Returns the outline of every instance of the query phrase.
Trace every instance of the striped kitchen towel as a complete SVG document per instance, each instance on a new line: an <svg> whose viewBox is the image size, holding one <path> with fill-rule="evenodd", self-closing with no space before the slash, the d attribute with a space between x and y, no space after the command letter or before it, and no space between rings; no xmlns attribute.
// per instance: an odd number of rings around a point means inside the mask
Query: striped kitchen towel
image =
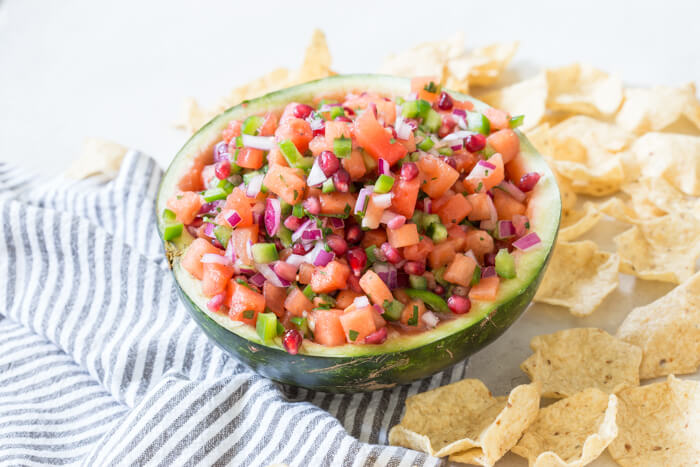
<svg viewBox="0 0 700 467"><path fill-rule="evenodd" d="M333 395L282 386L259 376L214 346L198 328L180 303L164 257L154 223L154 199L162 173L153 160L136 152L129 152L115 180L94 179L78 182L60 180L39 183L32 175L0 162L0 331L0 465L229 465L262 466L281 462L292 466L341 465L437 465L439 460L414 451L386 445L388 429L399 422L406 396L463 378L465 363L416 384L367 394Z"/></svg>

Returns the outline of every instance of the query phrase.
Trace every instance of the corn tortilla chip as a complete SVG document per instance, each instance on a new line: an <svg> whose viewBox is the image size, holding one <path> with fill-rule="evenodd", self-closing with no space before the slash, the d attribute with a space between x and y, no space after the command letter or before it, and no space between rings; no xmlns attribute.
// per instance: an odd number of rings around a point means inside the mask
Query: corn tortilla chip
<svg viewBox="0 0 700 467"><path fill-rule="evenodd" d="M549 109L601 117L612 116L617 110L622 102L623 94L622 82L618 76L609 74L600 70L596 69L589 65L576 63L568 66L546 70L546 74L549 88L549 92L547 105Z"/></svg>
<svg viewBox="0 0 700 467"><path fill-rule="evenodd" d="M599 204L599 211L622 222L633 224L642 220L643 219L640 214L633 209L629 204L618 197L612 197L607 200Z"/></svg>
<svg viewBox="0 0 700 467"><path fill-rule="evenodd" d="M617 421L619 434L608 447L609 453L618 464L625 467L660 466L686 466L697 465L700 457L700 382L684 380L669 376L667 381L624 390L618 394L619 403Z"/></svg>
<svg viewBox="0 0 700 467"><path fill-rule="evenodd" d="M554 253L534 300L541 302L567 307L574 316L585 316L591 314L602 302L607 295L617 288L618 282L619 257L615 254L599 251L596 244L590 241L580 242L558 242L555 247Z"/></svg>
<svg viewBox="0 0 700 467"><path fill-rule="evenodd" d="M461 55L452 59L447 62L447 68L448 80L453 80L461 83L466 82L470 86L485 86L493 84L497 81L517 51L519 44L516 40L512 42L498 43L476 48L467 53ZM448 84L448 88L452 89Z"/></svg>
<svg viewBox="0 0 700 467"><path fill-rule="evenodd" d="M71 164L65 174L67 177L78 180L97 175L104 175L108 177L113 177L117 175L123 158L127 152L127 148L119 144L99 138L86 138L83 142L81 155L75 160Z"/></svg>
<svg viewBox="0 0 700 467"><path fill-rule="evenodd" d="M642 175L652 177L662 176L670 183L684 193L693 196L700 196L700 137L665 133L648 133L637 140L631 149L641 167Z"/></svg>
<svg viewBox="0 0 700 467"><path fill-rule="evenodd" d="M557 240L569 242L581 236L593 228L599 221L602 217L602 214L594 204L590 202L585 202L582 210L577 210L573 209L562 212L562 221Z"/></svg>
<svg viewBox="0 0 700 467"><path fill-rule="evenodd" d="M541 73L536 76L527 80L522 81L493 92L483 95L482 100L494 107L508 111L512 115L524 115L525 119L521 129L525 131L536 127L544 116L546 111L545 105L547 96L547 83L544 74Z"/></svg>
<svg viewBox="0 0 700 467"><path fill-rule="evenodd" d="M447 72L447 62L464 54L465 46L465 41L463 33L458 33L446 40L422 43L408 50L386 57L380 69L381 73L408 77L421 76L436 76L444 85Z"/></svg>
<svg viewBox="0 0 700 467"><path fill-rule="evenodd" d="M659 216L675 212L686 212L695 215L695 217L700 218L700 198L686 196L672 185L666 179L659 177L646 177L641 179L638 183L631 184L623 187L623 191L630 195L637 211L636 205L642 205L651 212ZM655 209L649 209L652 204Z"/></svg>
<svg viewBox="0 0 700 467"><path fill-rule="evenodd" d="M630 229L618 235L614 239L621 262L620 271L624 273L634 275L642 279L679 283L687 279L694 273L695 263L700 254L700 221L692 215L687 213L672 213L665 216L639 222Z"/></svg>
<svg viewBox="0 0 700 467"><path fill-rule="evenodd" d="M700 366L700 271L678 287L650 304L633 309L628 315L618 329L616 336L625 341L638 346L642 349L643 355L640 371L640 378L644 379L673 374L694 373Z"/></svg>
<svg viewBox="0 0 700 467"><path fill-rule="evenodd" d="M679 125L681 120L686 119L696 130L700 130L700 103L696 96L696 89L692 82L678 87L658 86L647 88L631 88L624 91L625 100L616 117L617 124L635 133L642 134L647 132L668 130Z"/></svg>
<svg viewBox="0 0 700 467"><path fill-rule="evenodd" d="M511 451L527 459L530 467L581 467L587 465L599 456L618 434L616 420L618 401L615 395L609 395L594 388L590 388L541 409L534 423L527 429L519 442Z"/></svg>
<svg viewBox="0 0 700 467"><path fill-rule="evenodd" d="M639 385L639 367L642 357L642 352L640 348L620 340L598 328L574 328L560 331L547 335L536 336L529 342L534 354L521 364L521 369L529 376L532 381L541 383L542 397L561 398L571 396L587 388L596 388L607 393L614 393L624 388Z"/></svg>
<svg viewBox="0 0 700 467"><path fill-rule="evenodd" d="M449 385L409 397L406 402L406 411L400 424L392 428L389 433L389 444L401 446L422 451L434 456L441 457L457 453L469 453L470 458L484 465L492 465L513 446L530 423L535 419L539 406L539 390L536 384L516 386L507 397L493 397L481 380L467 379Z"/></svg>

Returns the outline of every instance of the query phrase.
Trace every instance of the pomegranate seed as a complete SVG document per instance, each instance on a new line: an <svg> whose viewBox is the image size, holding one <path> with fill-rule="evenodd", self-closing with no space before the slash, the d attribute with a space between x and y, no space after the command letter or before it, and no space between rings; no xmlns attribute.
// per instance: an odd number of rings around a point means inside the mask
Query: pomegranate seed
<svg viewBox="0 0 700 467"><path fill-rule="evenodd" d="M392 246L387 242L386 242L381 245L380 249L384 254L390 263L395 264L399 262L403 259L401 255L397 249Z"/></svg>
<svg viewBox="0 0 700 467"><path fill-rule="evenodd" d="M451 167L455 169L457 168L457 164L454 158L450 157L446 157L442 160L444 160L444 162L451 166Z"/></svg>
<svg viewBox="0 0 700 467"><path fill-rule="evenodd" d="M319 156L319 165L324 174L328 177L332 175L337 172L340 167L340 161L333 152L329 151L323 151Z"/></svg>
<svg viewBox="0 0 700 467"><path fill-rule="evenodd" d="M333 175L333 182L335 187L337 191L342 192L349 192L350 175L345 169L341 167Z"/></svg>
<svg viewBox="0 0 700 467"><path fill-rule="evenodd" d="M314 110L311 106L303 104L298 104L294 109L293 113L295 117L302 119L304 119L308 117L313 111Z"/></svg>
<svg viewBox="0 0 700 467"><path fill-rule="evenodd" d="M352 123L352 120L348 117L344 115L340 115L334 118L335 121L348 122Z"/></svg>
<svg viewBox="0 0 700 467"><path fill-rule="evenodd" d="M304 255L308 252L307 251L306 247L300 243L297 243L293 245L292 249L292 253L298 255Z"/></svg>
<svg viewBox="0 0 700 467"><path fill-rule="evenodd" d="M217 178L221 180L226 179L230 175L231 163L227 160L222 160L216 164L215 169L215 174Z"/></svg>
<svg viewBox="0 0 700 467"><path fill-rule="evenodd" d="M306 199L303 203L303 208L311 214L316 215L320 214L321 210L320 200L315 196L311 196Z"/></svg>
<svg viewBox="0 0 700 467"><path fill-rule="evenodd" d="M285 227L293 231L295 231L303 224L304 220L293 216L290 216L285 219L284 224Z"/></svg>
<svg viewBox="0 0 700 467"><path fill-rule="evenodd" d="M418 168L416 164L412 162L408 162L403 164L401 168L400 177L404 180L409 181L417 177L419 172Z"/></svg>
<svg viewBox="0 0 700 467"><path fill-rule="evenodd" d="M451 97L447 93L443 91L440 95L438 101L438 108L442 110L451 110L453 107L453 101Z"/></svg>
<svg viewBox="0 0 700 467"><path fill-rule="evenodd" d="M327 237L326 241L328 245L331 249L337 256L341 256L345 254L348 249L348 245L345 239L336 234L332 234Z"/></svg>
<svg viewBox="0 0 700 467"><path fill-rule="evenodd" d="M536 185L541 177L539 173L531 172L523 175L519 182L518 186L521 191L527 192L531 191Z"/></svg>
<svg viewBox="0 0 700 467"><path fill-rule="evenodd" d="M468 312L471 307L471 303L468 298L457 295L453 295L448 298L447 303L448 306L451 311L456 314L464 314Z"/></svg>
<svg viewBox="0 0 700 467"><path fill-rule="evenodd" d="M285 332L283 336L283 344L285 349L289 354L296 355L298 352L303 340L303 338L300 332L294 329L290 329Z"/></svg>
<svg viewBox="0 0 700 467"><path fill-rule="evenodd" d="M348 278L347 282L349 289L355 292L360 294L364 294L364 292L361 287L359 283L359 278L354 275L349 275Z"/></svg>
<svg viewBox="0 0 700 467"><path fill-rule="evenodd" d="M420 262L414 261L408 261L403 267L404 271L408 274L413 275L422 275L425 271L425 264Z"/></svg>
<svg viewBox="0 0 700 467"><path fill-rule="evenodd" d="M280 239L279 238L275 238L274 241L275 246L278 251L280 251L284 249L284 247L282 244ZM264 241L260 243L264 243Z"/></svg>
<svg viewBox="0 0 700 467"><path fill-rule="evenodd" d="M315 129L312 130L312 134L314 137L319 136L325 136L325 121L323 121L322 124L321 128Z"/></svg>
<svg viewBox="0 0 700 467"><path fill-rule="evenodd" d="M444 287L437 283L433 289L433 292L439 295L442 295L445 291Z"/></svg>
<svg viewBox="0 0 700 467"><path fill-rule="evenodd" d="M346 114L350 116L354 116L355 115L355 111L352 109L346 106L343 107L343 108Z"/></svg>
<svg viewBox="0 0 700 467"><path fill-rule="evenodd" d="M476 133L470 135L465 138L464 143L466 149L470 152L476 152L481 150L485 148L486 144L486 137L480 133Z"/></svg>
<svg viewBox="0 0 700 467"><path fill-rule="evenodd" d="M386 340L388 332L386 327L383 327L378 330L370 334L365 337L365 344L381 344Z"/></svg>
<svg viewBox="0 0 700 467"><path fill-rule="evenodd" d="M488 253L484 255L484 265L487 266L494 266L495 264L495 260L496 254L494 253Z"/></svg>
<svg viewBox="0 0 700 467"><path fill-rule="evenodd" d="M362 240L364 233L361 228L357 225L352 225L354 226L349 227L346 233L346 238L347 242L351 244L356 244Z"/></svg>
<svg viewBox="0 0 700 467"><path fill-rule="evenodd" d="M352 248L347 253L347 257L351 268L354 274L359 277L366 265L367 261L367 256L365 251L361 248Z"/></svg>
<svg viewBox="0 0 700 467"><path fill-rule="evenodd" d="M276 274L281 277L289 281L295 281L297 273L297 267L283 261L279 261L274 264L273 269Z"/></svg>

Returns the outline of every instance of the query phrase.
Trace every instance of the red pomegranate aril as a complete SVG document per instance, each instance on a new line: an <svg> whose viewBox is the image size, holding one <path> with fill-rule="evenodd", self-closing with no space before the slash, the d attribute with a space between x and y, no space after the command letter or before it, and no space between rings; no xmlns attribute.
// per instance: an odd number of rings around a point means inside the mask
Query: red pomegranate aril
<svg viewBox="0 0 700 467"><path fill-rule="evenodd" d="M425 271L425 264L420 262L414 261L408 261L403 267L404 271L408 274L413 275L422 275Z"/></svg>
<svg viewBox="0 0 700 467"><path fill-rule="evenodd" d="M408 162L403 164L401 168L400 177L404 180L408 181L412 180L418 176L419 172L418 168L416 164L412 162Z"/></svg>
<svg viewBox="0 0 700 467"><path fill-rule="evenodd" d="M295 231L303 224L304 220L293 216L288 216L284 221L284 226L289 229L293 231Z"/></svg>
<svg viewBox="0 0 700 467"><path fill-rule="evenodd" d="M443 91L440 95L438 101L438 108L442 110L451 110L453 107L453 101L451 97L447 93Z"/></svg>
<svg viewBox="0 0 700 467"><path fill-rule="evenodd" d="M296 255L304 255L308 252L307 251L306 247L300 243L295 243L292 247L292 253Z"/></svg>
<svg viewBox="0 0 700 467"><path fill-rule="evenodd" d="M452 168L457 169L457 164L454 158L450 157L446 157L442 160L445 160L443 161L452 167Z"/></svg>
<svg viewBox="0 0 700 467"><path fill-rule="evenodd" d="M345 239L336 234L332 234L327 237L326 242L331 249L337 256L341 256L345 254L348 249L348 245Z"/></svg>
<svg viewBox="0 0 700 467"><path fill-rule="evenodd" d="M311 106L303 104L298 104L294 109L293 113L295 117L302 119L304 119L308 117L313 111L314 110Z"/></svg>
<svg viewBox="0 0 700 467"><path fill-rule="evenodd" d="M283 336L283 345L285 349L289 354L296 355L300 348L303 341L303 338L300 332L294 329L290 329L285 332Z"/></svg>
<svg viewBox="0 0 700 467"><path fill-rule="evenodd" d="M359 277L364 269L366 265L367 261L367 256L365 251L361 248L352 248L347 253L347 257L351 268L354 274Z"/></svg>
<svg viewBox="0 0 700 467"><path fill-rule="evenodd" d="M345 169L341 167L333 174L333 182L336 190L340 192L349 192L350 175Z"/></svg>
<svg viewBox="0 0 700 467"><path fill-rule="evenodd" d="M325 136L325 122L326 121L322 122L322 126L320 128L314 129L312 130L312 134L314 137L319 136Z"/></svg>
<svg viewBox="0 0 700 467"><path fill-rule="evenodd" d="M519 182L518 186L521 191L528 192L532 190L536 185L541 177L539 173L531 172L523 175Z"/></svg>
<svg viewBox="0 0 700 467"><path fill-rule="evenodd" d="M482 134L478 133L474 133L466 137L464 141L465 148L470 152L476 152L481 150L485 148L486 144L486 137Z"/></svg>
<svg viewBox="0 0 700 467"><path fill-rule="evenodd" d="M448 307L453 313L458 314L464 314L470 311L471 305L469 298L457 295L453 295L448 298L447 303Z"/></svg>
<svg viewBox="0 0 700 467"><path fill-rule="evenodd" d="M321 211L321 207L319 199L315 196L311 196L306 199L302 204L304 209L313 215L318 215Z"/></svg>
<svg viewBox="0 0 700 467"><path fill-rule="evenodd" d="M380 344L384 342L387 338L388 332L386 327L383 327L378 330L370 334L365 337L365 344Z"/></svg>
<svg viewBox="0 0 700 467"><path fill-rule="evenodd" d="M345 106L343 108L346 114L350 116L354 116L355 115L355 111L352 108Z"/></svg>
<svg viewBox="0 0 700 467"><path fill-rule="evenodd" d="M334 118L335 121L347 122L351 123L352 121L350 118L344 115L340 115Z"/></svg>
<svg viewBox="0 0 700 467"><path fill-rule="evenodd" d="M230 174L231 164L228 160L222 160L215 165L215 174L218 179L221 180L228 178Z"/></svg>
<svg viewBox="0 0 700 467"><path fill-rule="evenodd" d="M494 253L488 253L484 255L484 265L487 266L495 266L495 262L496 254Z"/></svg>
<svg viewBox="0 0 700 467"><path fill-rule="evenodd" d="M440 295L444 294L445 290L445 289L442 285L438 284L437 283L433 289L433 292L439 295Z"/></svg>
<svg viewBox="0 0 700 467"><path fill-rule="evenodd" d="M329 177L337 172L340 167L340 161L333 152L329 151L323 151L319 156L319 165L325 176Z"/></svg>
<svg viewBox="0 0 700 467"><path fill-rule="evenodd" d="M347 229L346 234L345 233L347 242L351 244L356 244L362 240L364 233L361 228L357 225L352 225Z"/></svg>
<svg viewBox="0 0 700 467"><path fill-rule="evenodd" d="M359 278L354 275L349 275L347 280L348 288L353 291L360 294L364 294L364 292L361 287L359 283Z"/></svg>
<svg viewBox="0 0 700 467"><path fill-rule="evenodd" d="M395 264L401 261L403 258L397 249L392 246L387 242L386 242L381 245L380 249L390 263Z"/></svg>

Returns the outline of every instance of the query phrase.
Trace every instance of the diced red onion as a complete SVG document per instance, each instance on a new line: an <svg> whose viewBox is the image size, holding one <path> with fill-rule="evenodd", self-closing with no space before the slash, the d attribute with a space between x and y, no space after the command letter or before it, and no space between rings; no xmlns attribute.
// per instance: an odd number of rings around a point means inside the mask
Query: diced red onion
<svg viewBox="0 0 700 467"><path fill-rule="evenodd" d="M234 227L240 223L242 219L240 215L234 210L229 210L225 215L225 217L227 221L231 227Z"/></svg>
<svg viewBox="0 0 700 467"><path fill-rule="evenodd" d="M378 174L382 175L382 174L391 176L390 165L385 159L379 157L378 162Z"/></svg>
<svg viewBox="0 0 700 467"><path fill-rule="evenodd" d="M323 171L320 166L319 162L319 158L315 158L315 159L308 177L307 180L307 186L316 186L321 184L325 182L328 178Z"/></svg>
<svg viewBox="0 0 700 467"><path fill-rule="evenodd" d="M356 309L358 309L366 307L370 305L369 299L364 295L356 297L353 301L353 303Z"/></svg>
<svg viewBox="0 0 700 467"><path fill-rule="evenodd" d="M378 207L386 209L390 207L392 202L393 194L391 193L387 193L383 194L380 194L373 197L374 204Z"/></svg>
<svg viewBox="0 0 700 467"><path fill-rule="evenodd" d="M204 234L211 238L214 238L214 231L215 225L212 223L207 222L206 224L205 222Z"/></svg>
<svg viewBox="0 0 700 467"><path fill-rule="evenodd" d="M215 212L218 207L223 203L223 200L218 200L211 202L207 203L203 203L199 210L197 215L199 216L209 214Z"/></svg>
<svg viewBox="0 0 700 467"><path fill-rule="evenodd" d="M331 217L329 218L332 229L340 229L344 228L344 220L339 218Z"/></svg>
<svg viewBox="0 0 700 467"><path fill-rule="evenodd" d="M247 196L251 198L255 198L260 192L262 187L264 176L263 174L258 174L250 179L249 183L247 187L246 192Z"/></svg>
<svg viewBox="0 0 700 467"><path fill-rule="evenodd" d="M252 248L253 242L250 240L249 239L246 245L246 251L248 258L252 260L253 258Z"/></svg>
<svg viewBox="0 0 700 467"><path fill-rule="evenodd" d="M473 259L477 264L478 262L478 261L473 251L471 249L464 253L464 255L469 257Z"/></svg>
<svg viewBox="0 0 700 467"><path fill-rule="evenodd" d="M483 278L492 277L496 275L495 267L493 266L486 266L482 271L481 277Z"/></svg>
<svg viewBox="0 0 700 467"><path fill-rule="evenodd" d="M253 219L253 223L257 225L263 225L263 215L262 213L254 212L252 214Z"/></svg>
<svg viewBox="0 0 700 467"><path fill-rule="evenodd" d="M274 272L282 279L290 281L295 281L298 267L287 262L281 261L276 261L273 266Z"/></svg>
<svg viewBox="0 0 700 467"><path fill-rule="evenodd" d="M400 115L400 112L397 112L397 116L395 124L395 130L397 134L397 138L401 140L408 140L413 129L405 121Z"/></svg>
<svg viewBox="0 0 700 467"><path fill-rule="evenodd" d="M247 276L251 276L255 274L257 272L251 266L243 264L240 260L237 260L235 266L235 270L237 274L243 274Z"/></svg>
<svg viewBox="0 0 700 467"><path fill-rule="evenodd" d="M209 263L218 264L226 266L232 266L231 260L226 256L214 253L203 254L201 261L203 263Z"/></svg>
<svg viewBox="0 0 700 467"><path fill-rule="evenodd" d="M242 139L243 146L246 147L263 150L269 151L273 148L275 144L273 136L258 136L243 134Z"/></svg>
<svg viewBox="0 0 700 467"><path fill-rule="evenodd" d="M462 149L462 144L458 144L450 147L453 151L457 151Z"/></svg>
<svg viewBox="0 0 700 467"><path fill-rule="evenodd" d="M357 200L354 209L354 214L363 213L366 208L368 200L368 196L373 192L373 187L364 187L359 191Z"/></svg>
<svg viewBox="0 0 700 467"><path fill-rule="evenodd" d="M495 170L496 168L497 167L493 164L485 160L479 160L476 165L480 165L486 168L491 170Z"/></svg>
<svg viewBox="0 0 700 467"><path fill-rule="evenodd" d="M432 200L429 198L425 198L423 201L423 210L425 213L430 214L431 212L432 204Z"/></svg>
<svg viewBox="0 0 700 467"><path fill-rule="evenodd" d="M305 262L307 262L305 256L292 254L284 261L289 264L295 266L299 267L298 266Z"/></svg>
<svg viewBox="0 0 700 467"><path fill-rule="evenodd" d="M304 240L317 240L322 238L322 232L319 228L315 228L313 229L306 229L302 234L301 238Z"/></svg>
<svg viewBox="0 0 700 467"><path fill-rule="evenodd" d="M515 214L512 221L515 229L515 233L517 237L522 237L527 231L528 218L525 215Z"/></svg>
<svg viewBox="0 0 700 467"><path fill-rule="evenodd" d="M460 130L447 135L436 143L435 147L440 147L449 146L455 142L459 142L461 147L461 141L468 136L472 135L473 133L472 131Z"/></svg>
<svg viewBox="0 0 700 467"><path fill-rule="evenodd" d="M453 109L452 114L464 118L466 118L466 111L462 109Z"/></svg>
<svg viewBox="0 0 700 467"><path fill-rule="evenodd" d="M328 252L323 249L319 249L313 262L313 266L326 266L329 262L333 260L334 256L333 252Z"/></svg>
<svg viewBox="0 0 700 467"><path fill-rule="evenodd" d="M540 244L541 242L540 238L534 231L528 234L513 242L513 246L517 248L522 251L527 251Z"/></svg>
<svg viewBox="0 0 700 467"><path fill-rule="evenodd" d="M221 293L219 294L218 294L213 297L208 301L207 306L209 310L214 312L218 311L223 303L225 297L225 293Z"/></svg>
<svg viewBox="0 0 700 467"><path fill-rule="evenodd" d="M269 265L265 264L257 264L256 267L259 273L263 275L267 281L268 281L273 285L279 287L286 287L290 285L290 282L278 276Z"/></svg>
<svg viewBox="0 0 700 467"><path fill-rule="evenodd" d="M509 238L515 236L515 228L512 222L507 220L498 221L498 237L502 239Z"/></svg>
<svg viewBox="0 0 700 467"><path fill-rule="evenodd" d="M231 262L235 262L236 260L236 256L234 248L232 239L229 239L229 241L225 251L224 256L228 257L231 261Z"/></svg>
<svg viewBox="0 0 700 467"><path fill-rule="evenodd" d="M425 311L421 317L421 319L428 327L432 328L436 327L439 322L439 319L433 312L429 311Z"/></svg>
<svg viewBox="0 0 700 467"><path fill-rule="evenodd" d="M383 212L381 218L380 223L387 225L388 228L393 229L397 229L404 225L406 221L406 217L393 212L388 210Z"/></svg>
<svg viewBox="0 0 700 467"><path fill-rule="evenodd" d="M266 280L264 276L260 273L256 273L248 279L249 282L257 287L263 287L264 284Z"/></svg>
<svg viewBox="0 0 700 467"><path fill-rule="evenodd" d="M377 313L382 314L384 314L385 310L380 305L376 304L374 304L373 307Z"/></svg>
<svg viewBox="0 0 700 467"><path fill-rule="evenodd" d="M409 275L406 273L401 271L397 271L397 287L400 288L408 288L409 286Z"/></svg>
<svg viewBox="0 0 700 467"><path fill-rule="evenodd" d="M279 229L281 221L281 207L279 199L269 197L266 201L266 205L265 209L264 220L265 227L269 235L272 236L276 235Z"/></svg>
<svg viewBox="0 0 700 467"><path fill-rule="evenodd" d="M319 130L323 128L324 126L324 121L320 118L312 118L308 117L307 120L312 130Z"/></svg>
<svg viewBox="0 0 700 467"><path fill-rule="evenodd" d="M312 219L309 219L301 225L292 235L292 242L296 242L303 237L302 236L305 231L310 228L314 228L316 224L315 223Z"/></svg>
<svg viewBox="0 0 700 467"><path fill-rule="evenodd" d="M498 186L501 189L506 192L515 199L520 202L523 202L526 198L526 194L523 192L511 182L503 180Z"/></svg>

